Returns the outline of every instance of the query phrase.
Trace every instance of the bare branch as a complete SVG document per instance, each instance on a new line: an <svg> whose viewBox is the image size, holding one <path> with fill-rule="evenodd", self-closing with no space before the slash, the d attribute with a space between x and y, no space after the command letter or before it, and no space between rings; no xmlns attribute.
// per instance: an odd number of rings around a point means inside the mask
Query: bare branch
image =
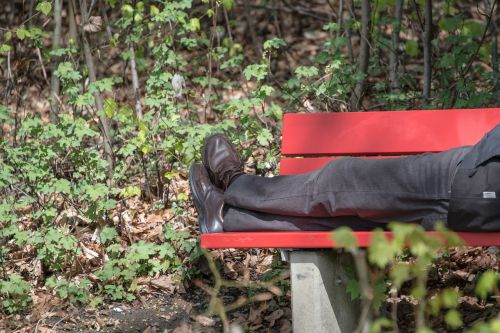
<svg viewBox="0 0 500 333"><path fill-rule="evenodd" d="M431 95L432 69L432 43L431 45L432 37L432 0L425 0L425 11L424 9L425 25L423 35L423 42L424 64L424 71L423 94L424 103L428 103Z"/></svg>
<svg viewBox="0 0 500 333"><path fill-rule="evenodd" d="M404 0L397 0L394 12L394 16L392 24L391 49L389 55L389 69L390 87L392 93L400 93L401 89L399 81L398 68L399 62L398 51L398 47L400 42L400 38L399 36L401 28L401 22L404 4Z"/></svg>
<svg viewBox="0 0 500 333"><path fill-rule="evenodd" d="M51 108L50 117L52 123L56 123L58 119L59 107L60 101L58 97L60 89L60 82L58 77L54 74L56 69L59 64L59 57L54 57L52 64L51 88L50 99ZM54 30L53 35L52 50L56 50L60 48L61 44L62 12L62 0L54 0Z"/></svg>
<svg viewBox="0 0 500 333"><path fill-rule="evenodd" d="M370 50L370 46L369 42L371 37L370 29L371 23L371 11L370 0L362 0L361 34L360 51L358 62L358 74L363 77L358 80L353 94L351 98L351 111L359 111L362 107L362 103L366 87L366 77L368 73Z"/></svg>

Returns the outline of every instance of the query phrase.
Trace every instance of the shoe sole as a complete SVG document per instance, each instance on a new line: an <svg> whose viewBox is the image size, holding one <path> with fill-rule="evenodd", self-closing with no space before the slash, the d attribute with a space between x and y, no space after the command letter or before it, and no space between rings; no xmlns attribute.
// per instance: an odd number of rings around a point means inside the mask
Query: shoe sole
<svg viewBox="0 0 500 333"><path fill-rule="evenodd" d="M194 165L190 167L189 178L189 186L191 191L194 204L198 213L198 223L201 233L208 233L208 228L206 227L202 227L206 224L205 223L201 223L205 220L205 215L206 215L205 211L204 206L200 199L200 193L197 191L193 177L194 177L194 173L193 170L198 166Z"/></svg>

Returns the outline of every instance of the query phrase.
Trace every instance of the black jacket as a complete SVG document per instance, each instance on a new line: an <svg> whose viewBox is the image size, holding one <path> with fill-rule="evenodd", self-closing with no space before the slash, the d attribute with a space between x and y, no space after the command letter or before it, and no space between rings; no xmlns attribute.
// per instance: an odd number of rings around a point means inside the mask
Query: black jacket
<svg viewBox="0 0 500 333"><path fill-rule="evenodd" d="M451 186L451 193L449 210L448 215L448 225L452 230L475 231L500 231L500 125L498 125L483 137L464 157L458 167Z"/></svg>

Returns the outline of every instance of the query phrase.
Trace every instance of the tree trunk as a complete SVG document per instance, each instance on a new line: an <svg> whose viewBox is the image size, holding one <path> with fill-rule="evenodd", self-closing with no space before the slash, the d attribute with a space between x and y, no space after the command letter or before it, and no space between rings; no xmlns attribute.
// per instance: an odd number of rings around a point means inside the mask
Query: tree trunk
<svg viewBox="0 0 500 333"><path fill-rule="evenodd" d="M398 52L400 40L399 36L401 28L401 22L404 3L404 0L397 0L396 3L392 25L391 48L389 56L389 71L390 85L391 93L395 94L399 94L401 90L399 79L399 75L398 71L399 61Z"/></svg>
<svg viewBox="0 0 500 333"><path fill-rule="evenodd" d="M57 123L58 119L59 109L59 100L60 82L58 77L54 73L59 63L59 57L54 57L52 64L51 89L50 99L51 107L50 118L52 123ZM62 0L54 0L54 29L53 42L52 49L55 50L59 49L61 44L61 30L62 20L61 16L62 8Z"/></svg>
<svg viewBox="0 0 500 333"><path fill-rule="evenodd" d="M107 118L103 111L103 103L99 92L97 90L94 94L95 102L99 117L103 139L104 150L107 162L108 162L108 184L111 185L114 172L114 158L112 148L112 141L108 119ZM96 74L93 57L92 56L90 45L83 27L81 33L85 60L88 68L90 85L96 81ZM88 16L86 0L80 0L80 7L82 16L83 26L85 26L88 22Z"/></svg>
<svg viewBox="0 0 500 333"><path fill-rule="evenodd" d="M353 11L352 6L352 0L351 3L349 6L350 6L348 10L349 24L346 28L347 43L348 53L351 65L352 64L354 64L354 55L352 43L352 31L350 27L350 24L352 21L354 19L352 13L351 15L351 11Z"/></svg>
<svg viewBox="0 0 500 333"><path fill-rule="evenodd" d="M351 98L351 111L359 111L362 107L362 103L363 97L366 87L366 80L368 69L369 63L370 49L370 26L371 24L370 19L371 13L370 0L362 0L361 34L360 48L360 52L358 60L358 74L363 76L357 83L355 88L354 93Z"/></svg>
<svg viewBox="0 0 500 333"><path fill-rule="evenodd" d="M494 84L495 98L497 103L500 103L500 75L498 63L498 44L497 37L498 39L497 15L498 7L494 8L491 8L491 15L492 15L490 28L492 41L491 50L492 66L494 74ZM496 6L496 1L490 1L490 6Z"/></svg>
<svg viewBox="0 0 500 333"><path fill-rule="evenodd" d="M432 47L431 43L432 39L432 0L425 0L425 11L424 9L425 24L423 36L424 69L423 95L424 103L428 104L431 96L432 69Z"/></svg>
<svg viewBox="0 0 500 333"><path fill-rule="evenodd" d="M130 60L133 92L135 104L135 110L136 118L140 121L143 117L142 108L140 98L139 80L136 66L135 51L133 44L130 41L129 51L130 49Z"/></svg>
<svg viewBox="0 0 500 333"><path fill-rule="evenodd" d="M71 39L75 42L77 41L78 37L76 25L75 16L75 4L74 0L68 0L68 5L69 33L69 39Z"/></svg>

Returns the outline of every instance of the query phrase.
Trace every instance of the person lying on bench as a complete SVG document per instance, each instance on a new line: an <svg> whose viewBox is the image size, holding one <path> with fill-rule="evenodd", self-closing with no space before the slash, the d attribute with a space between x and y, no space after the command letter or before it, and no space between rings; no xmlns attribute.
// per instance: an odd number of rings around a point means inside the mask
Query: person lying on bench
<svg viewBox="0 0 500 333"><path fill-rule="evenodd" d="M306 174L279 176L269 178L244 174L242 160L231 142L222 134L215 134L206 139L202 153L202 164L194 164L190 170L189 181L194 203L199 215L199 223L202 234L228 231L299 230L331 230L340 226L348 226L355 230L370 230L393 221L419 223L427 230L433 229L437 222L444 222L451 230L490 231L500 231L500 124L473 146L464 146L437 153L427 153L396 158L374 159L347 157L331 161L320 169Z"/></svg>

